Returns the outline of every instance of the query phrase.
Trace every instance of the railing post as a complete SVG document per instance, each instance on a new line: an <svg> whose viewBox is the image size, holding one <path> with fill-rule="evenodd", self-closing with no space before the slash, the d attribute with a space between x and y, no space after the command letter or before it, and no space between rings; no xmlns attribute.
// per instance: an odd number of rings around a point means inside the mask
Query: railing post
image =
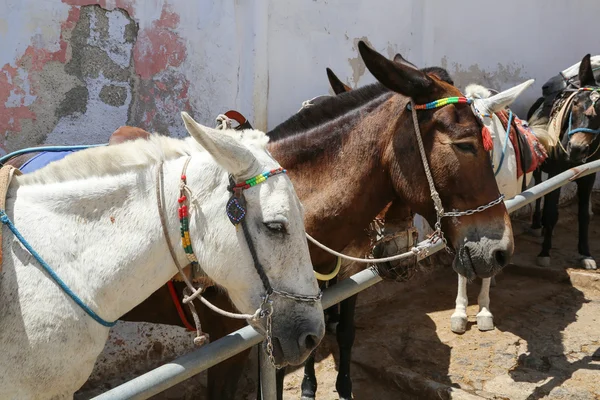
<svg viewBox="0 0 600 400"><path fill-rule="evenodd" d="M270 361L268 356L263 346L259 344L258 348L260 369L260 386L261 400L276 400L276 369Z"/></svg>

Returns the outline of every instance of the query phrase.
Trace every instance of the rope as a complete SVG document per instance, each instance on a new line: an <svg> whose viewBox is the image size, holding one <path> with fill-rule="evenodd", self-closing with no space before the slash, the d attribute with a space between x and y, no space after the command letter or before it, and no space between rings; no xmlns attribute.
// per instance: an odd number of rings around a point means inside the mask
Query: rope
<svg viewBox="0 0 600 400"><path fill-rule="evenodd" d="M355 262L362 263L381 263L399 260L409 258L419 253L422 249L418 247L414 247L411 249L412 253L408 252L403 254L392 256L384 258L373 259L365 258L358 258L346 255L338 252L326 246L319 242L307 233L306 232L306 237L314 244L318 247L326 251L331 254L344 259Z"/></svg>
<svg viewBox="0 0 600 400"><path fill-rule="evenodd" d="M226 311L216 306L211 303L206 299L201 296L199 298L202 303L212 310L226 317L234 319L252 320L257 319L258 313L253 314L255 315L246 314L234 313Z"/></svg>
<svg viewBox="0 0 600 400"><path fill-rule="evenodd" d="M219 114L216 119L216 129L219 130L225 130L232 129L232 124L231 120L228 116L223 114Z"/></svg>
<svg viewBox="0 0 600 400"><path fill-rule="evenodd" d="M109 144L98 144L94 145L84 145L62 146L47 146L28 148L18 150L8 154L0 158L0 164L3 164L12 158L24 154L36 152L56 152L72 150L78 150L90 148L95 147L107 146Z"/></svg>
<svg viewBox="0 0 600 400"><path fill-rule="evenodd" d="M100 317L83 302L60 278L32 247L20 233L7 215L4 210L0 210L0 221L8 227L16 237L28 251L40 264L43 268L65 293L93 319L100 324L106 327L113 327L118 321L109 322Z"/></svg>
<svg viewBox="0 0 600 400"><path fill-rule="evenodd" d="M201 323L197 312L194 304L191 300L188 305L196 326L196 337L193 341L196 346L201 346L209 341L209 335L203 332L201 328ZM186 286L183 291L184 296L187 297L193 294Z"/></svg>
<svg viewBox="0 0 600 400"><path fill-rule="evenodd" d="M447 243L441 228L441 219L444 215L444 209L439 194L436 190L431 172L429 166L421 135L416 108L414 101L411 97L410 103L413 122L416 137L425 173L429 186L437 217L436 223L434 227L435 231L444 242L447 249Z"/></svg>
<svg viewBox="0 0 600 400"><path fill-rule="evenodd" d="M509 117L506 132L505 143L504 143L502 152L498 168L494 174L494 176L497 176L503 164L507 147L507 145L510 139L510 130L512 122L513 116L513 115L512 111L509 111Z"/></svg>

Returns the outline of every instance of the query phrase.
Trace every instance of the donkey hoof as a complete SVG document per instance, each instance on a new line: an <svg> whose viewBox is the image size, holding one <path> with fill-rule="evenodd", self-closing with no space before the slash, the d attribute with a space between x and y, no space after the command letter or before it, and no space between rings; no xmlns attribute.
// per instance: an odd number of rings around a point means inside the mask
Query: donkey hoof
<svg viewBox="0 0 600 400"><path fill-rule="evenodd" d="M485 315L483 316L477 316L477 326L480 331L487 331L494 330L494 325L493 318L490 314L490 316Z"/></svg>
<svg viewBox="0 0 600 400"><path fill-rule="evenodd" d="M538 256L536 261L537 265L544 267L550 267L551 263L551 261L550 257L544 257Z"/></svg>
<svg viewBox="0 0 600 400"><path fill-rule="evenodd" d="M595 270L598 268L594 259L590 257L586 257L581 259L581 265L584 269L589 270Z"/></svg>
<svg viewBox="0 0 600 400"><path fill-rule="evenodd" d="M451 319L451 331L458 334L461 334L466 332L467 323L467 319L466 315L464 316L458 315L456 316L452 316Z"/></svg>

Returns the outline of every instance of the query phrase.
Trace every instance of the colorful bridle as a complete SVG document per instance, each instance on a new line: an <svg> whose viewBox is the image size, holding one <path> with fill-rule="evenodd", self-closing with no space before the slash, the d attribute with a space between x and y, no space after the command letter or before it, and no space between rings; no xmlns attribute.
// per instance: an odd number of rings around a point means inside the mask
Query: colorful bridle
<svg viewBox="0 0 600 400"><path fill-rule="evenodd" d="M469 98L456 96L457 97L451 97L439 99L425 104L419 105L414 105L414 106L410 103L407 104L407 109L410 110L414 107L415 110L428 110L437 108L442 107L449 104L471 104L473 100Z"/></svg>
<svg viewBox="0 0 600 400"><path fill-rule="evenodd" d="M265 293L262 297L262 302L258 310L252 315L231 313L220 309L210 303L201 296L203 288L196 289L186 277L182 270L176 262L181 275L191 293L183 299L184 304L190 303L197 296L203 303L216 312L232 318L255 320L262 318L266 319L265 335L266 339L266 351L271 363L277 367L273 354L272 335L272 323L273 305L270 297L274 294L297 301L310 302L319 302L322 296L321 290L317 295L303 295L295 294L273 288L260 261L246 222L247 209L243 192L266 181L267 179L280 174L286 174L286 169L278 168L258 175L240 183L236 183L232 175L229 175L229 184L227 188L231 195L226 205L226 212L230 221L236 228L241 225L248 246L257 272L265 289ZM191 191L187 185L186 169L191 158L187 158L181 173L179 205L178 213L180 222L181 242L186 255L193 268L198 266L198 260L193 250L189 230L189 203L191 196ZM198 322L198 331L200 331Z"/></svg>

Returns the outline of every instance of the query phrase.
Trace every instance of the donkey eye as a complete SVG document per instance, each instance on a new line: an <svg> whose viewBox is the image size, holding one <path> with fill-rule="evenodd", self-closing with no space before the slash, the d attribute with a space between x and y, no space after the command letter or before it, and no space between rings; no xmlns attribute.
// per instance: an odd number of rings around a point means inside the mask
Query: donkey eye
<svg viewBox="0 0 600 400"><path fill-rule="evenodd" d="M287 228L284 223L280 222L265 222L264 224L272 233L276 233L280 234L283 233L287 233Z"/></svg>
<svg viewBox="0 0 600 400"><path fill-rule="evenodd" d="M457 147L460 151L465 152L476 153L476 149L474 145L472 143L466 142L458 142L452 144Z"/></svg>

